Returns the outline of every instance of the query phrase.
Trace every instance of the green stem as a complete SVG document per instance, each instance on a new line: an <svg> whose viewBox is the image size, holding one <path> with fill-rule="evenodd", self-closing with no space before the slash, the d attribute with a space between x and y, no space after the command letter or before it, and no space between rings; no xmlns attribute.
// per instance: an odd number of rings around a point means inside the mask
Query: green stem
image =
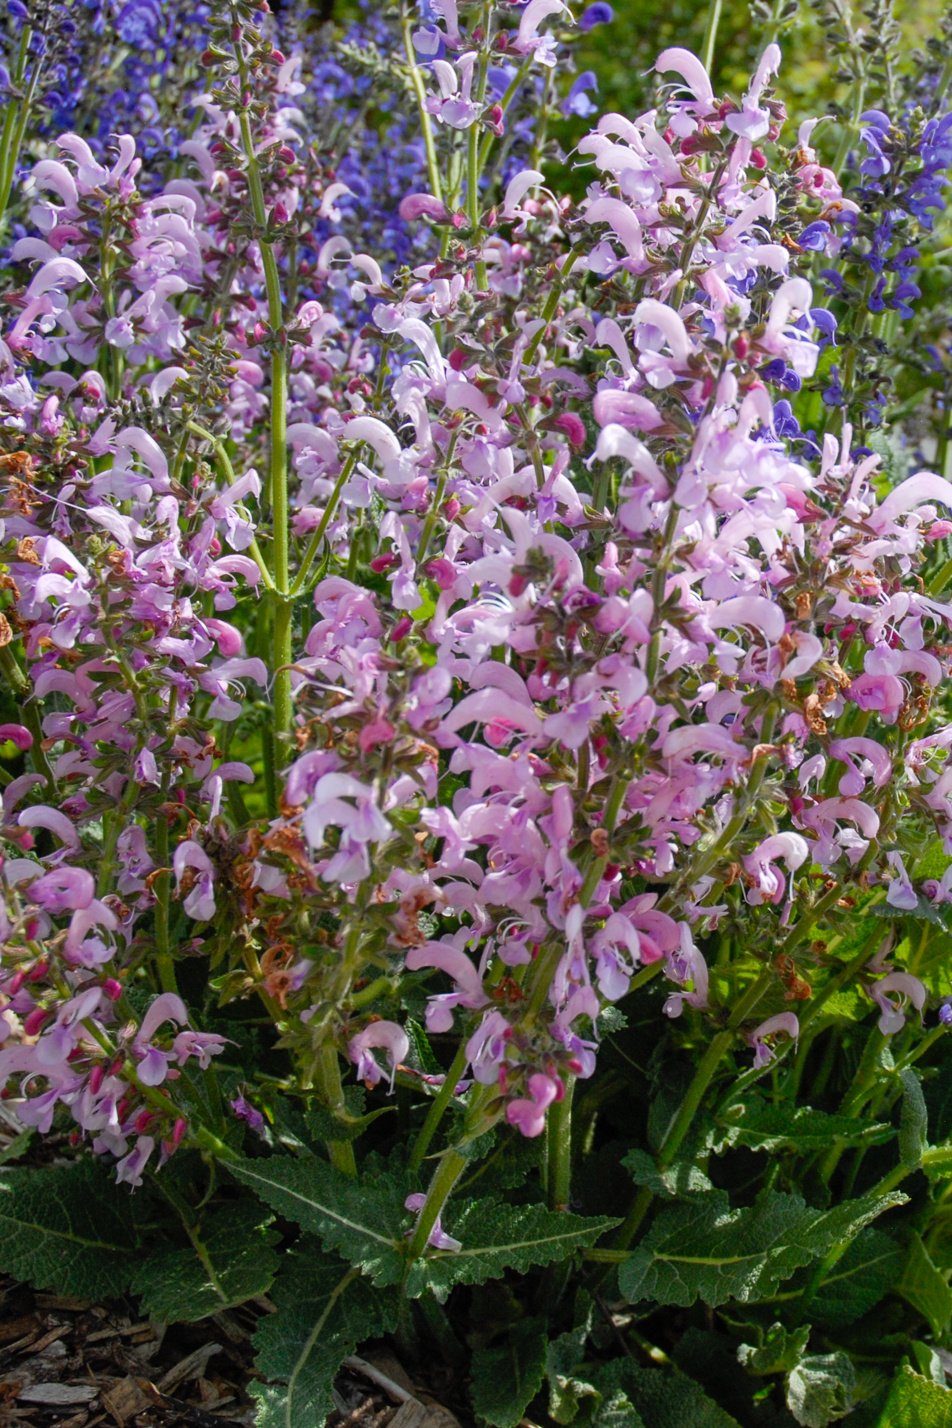
<svg viewBox="0 0 952 1428"><path fill-rule="evenodd" d="M156 964L160 987L163 992L177 992L177 982L170 944L170 895L171 881L169 823L165 810L160 805L156 822L156 863L158 871L154 881ZM177 711L178 691L173 689L170 696L168 716L168 725L171 745ZM164 770L161 785L161 805L168 800L171 781L171 761Z"/></svg>
<svg viewBox="0 0 952 1428"><path fill-rule="evenodd" d="M432 194L442 203L443 194L435 146L431 117L426 107L426 93L417 61L412 39L409 16L404 12L401 19L401 27L410 81L416 98L425 150L428 175Z"/></svg>
<svg viewBox="0 0 952 1428"><path fill-rule="evenodd" d="M568 253L553 283L542 312L540 325L528 344L523 355L522 365L528 367L533 360L545 333L548 324L556 313L565 283L571 271L581 254L580 250L573 248Z"/></svg>
<svg viewBox="0 0 952 1428"><path fill-rule="evenodd" d="M456 1149L448 1149L441 1157L433 1176L407 1251L408 1263L412 1263L423 1254L437 1219L468 1162L466 1157Z"/></svg>
<svg viewBox="0 0 952 1428"><path fill-rule="evenodd" d="M547 1199L550 1210L568 1211L571 1195L572 1145L572 1108L575 1085L575 1077L567 1077L563 1099L550 1107L546 1120L546 1135L544 1168Z"/></svg>
<svg viewBox="0 0 952 1428"><path fill-rule="evenodd" d="M771 984L773 974L764 971L747 989L737 1004L726 1028L715 1036L709 1044L677 1112L661 1142L656 1159L659 1170L667 1169L673 1162L689 1130L698 1109L724 1057L733 1043L740 1027L757 1006ZM616 1236L616 1248L626 1249L637 1233L653 1200L653 1192L646 1186L640 1189L624 1222Z"/></svg>
<svg viewBox="0 0 952 1428"><path fill-rule="evenodd" d="M419 1170L444 1114L454 1095L455 1089L463 1075L467 1064L466 1045L464 1041L459 1047L449 1069L446 1073L442 1085L430 1104L423 1126L412 1148L409 1159L409 1168L412 1174Z"/></svg>
<svg viewBox="0 0 952 1428"><path fill-rule="evenodd" d="M357 461L360 444L359 442L349 454L339 475L323 512L319 523L312 535L300 564L297 575L289 593L290 601L296 600L303 591L312 565L319 551L328 527L340 501L342 492L353 471Z"/></svg>
<svg viewBox="0 0 952 1428"><path fill-rule="evenodd" d="M839 1113L844 1116L853 1116L860 1109L881 1073L879 1062L880 1055L888 1040L876 1026L870 1033L858 1068L852 1084L842 1102ZM846 1148L843 1144L833 1144L819 1163L818 1175L827 1184L835 1171Z"/></svg>
<svg viewBox="0 0 952 1428"><path fill-rule="evenodd" d="M346 1109L340 1072L340 1064L337 1050L333 1042L328 1041L318 1051L314 1068L314 1083L322 1102L333 1115L341 1115ZM352 1178L356 1176L357 1170L352 1142L331 1140L325 1143L330 1160L337 1170Z"/></svg>
<svg viewBox="0 0 952 1428"><path fill-rule="evenodd" d="M272 579L274 584L271 668L273 678L272 725L275 753L292 726L291 675L292 653L292 611L289 599L289 534L287 426L288 380L287 345L279 270L273 244L267 237L268 217L263 184L248 109L242 109L238 117L247 170L248 185L267 294L271 350L270 430L269 488L272 518ZM251 91L245 54L239 41L236 51L242 95Z"/></svg>
<svg viewBox="0 0 952 1428"><path fill-rule="evenodd" d="M43 62L37 57L26 93L19 102L10 101L5 111L3 125L0 135L0 223L5 218L17 162L22 146L32 102L35 95ZM18 89L23 80L33 31L25 27L21 37L12 79L13 86Z"/></svg>
<svg viewBox="0 0 952 1428"><path fill-rule="evenodd" d="M710 73L713 61L715 47L722 9L722 0L710 0L708 11L704 38L701 51L701 62L705 69Z"/></svg>

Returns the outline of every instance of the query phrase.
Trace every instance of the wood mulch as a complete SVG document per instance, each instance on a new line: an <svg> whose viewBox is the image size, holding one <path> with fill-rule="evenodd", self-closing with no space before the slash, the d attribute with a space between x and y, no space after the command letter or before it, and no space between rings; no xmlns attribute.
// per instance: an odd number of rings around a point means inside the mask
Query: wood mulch
<svg viewBox="0 0 952 1428"><path fill-rule="evenodd" d="M28 1425L36 1428L253 1428L255 1408L247 1387L253 1376L250 1338L258 1315L246 1308L217 1315L197 1324L166 1326L141 1318L130 1300L98 1303L37 1291L0 1276L0 1428ZM399 1363L383 1347L347 1361L335 1385L335 1412L327 1428L461 1428L460 1421L411 1382Z"/></svg>

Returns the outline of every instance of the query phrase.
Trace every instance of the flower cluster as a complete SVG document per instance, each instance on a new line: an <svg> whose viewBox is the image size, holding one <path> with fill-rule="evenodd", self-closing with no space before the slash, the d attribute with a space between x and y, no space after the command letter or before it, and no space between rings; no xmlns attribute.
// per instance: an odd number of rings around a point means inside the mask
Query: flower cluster
<svg viewBox="0 0 952 1428"><path fill-rule="evenodd" d="M952 859L951 736L936 692L949 674L951 608L922 581L934 543L949 534L952 483L922 471L883 495L879 458L856 449L849 422L805 444L789 402L771 397L812 378L837 323L817 301L803 254L842 244L857 209L810 146L811 125L781 163L783 108L769 91L781 54L769 44L742 100L718 97L700 60L678 47L658 57L659 108L639 116L604 114L577 149L591 182L577 203L505 148L511 108L552 68L568 14L558 0L488 9L488 30L445 1L407 32L406 87L419 98L422 146L395 120L402 154L364 207L360 187L385 176L351 161L336 166L303 132L306 103L345 81L329 63L314 77L237 3L202 57L212 81L173 176L151 172L131 133L106 150L61 133L24 179L22 229L10 253L23 282L6 300L0 345L3 457L3 664L23 700L23 719L3 729L26 762L3 790L4 977L0 1073L23 1121L49 1130L60 1107L133 1184L158 1144L168 1155L185 1133L182 1072L223 1050L222 1035L190 1029L175 964L210 957L230 998L258 993L300 1067L319 1066L328 1104L339 1103L341 1055L369 1086L403 1073L428 1095L441 1081L411 1058L394 986L426 986L426 1030L460 1046L446 1081L472 1136L502 1118L530 1138L596 1064L604 1008L661 973L668 1018L741 1002L739 987L713 986L707 950L718 928L743 929L781 1006L813 994L792 954L851 887L883 896L894 909L952 900L949 874L915 888L909 854L930 838ZM888 1036L928 997L917 977L880 960L863 981ZM800 1031L789 1007L742 1029L759 1069ZM931 205L950 132L944 119L925 129L917 204ZM147 38L152 6L125 6L119 21ZM862 134L882 167L887 131L873 114ZM260 1114L242 1094L234 1114L260 1128ZM387 196L401 187L398 233Z"/></svg>

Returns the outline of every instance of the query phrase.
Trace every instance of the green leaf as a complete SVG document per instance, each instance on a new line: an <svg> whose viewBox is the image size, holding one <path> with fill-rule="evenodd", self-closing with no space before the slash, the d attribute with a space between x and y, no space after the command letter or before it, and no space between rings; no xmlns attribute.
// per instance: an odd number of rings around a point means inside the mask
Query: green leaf
<svg viewBox="0 0 952 1428"><path fill-rule="evenodd" d="M456 1284L476 1284L500 1276L509 1268L523 1274L534 1266L568 1258L578 1249L592 1245L600 1236L620 1223L619 1219L604 1217L580 1217L569 1213L553 1212L538 1204L519 1206L506 1205L491 1196L469 1202L451 1226L451 1234L462 1242L459 1251L430 1251L412 1266L408 1276L407 1293L413 1298L429 1292L443 1293Z"/></svg>
<svg viewBox="0 0 952 1428"><path fill-rule="evenodd" d="M853 1324L892 1291L902 1271L905 1250L890 1236L873 1226L862 1230L818 1288L817 1293L804 1308L816 1325L827 1327Z"/></svg>
<svg viewBox="0 0 952 1428"><path fill-rule="evenodd" d="M580 1371L585 1355L585 1346L591 1330L594 1313L594 1301L586 1291L580 1291L576 1303L576 1321L573 1329L550 1341L547 1346L545 1372L549 1387L549 1416L556 1424L571 1424L578 1415L581 1399L599 1396L588 1375L580 1376Z"/></svg>
<svg viewBox="0 0 952 1428"><path fill-rule="evenodd" d="M443 1075L443 1068L434 1053L424 1028L415 1019L408 1017L404 1023L404 1028L410 1041L412 1058L411 1063L427 1074Z"/></svg>
<svg viewBox="0 0 952 1428"><path fill-rule="evenodd" d="M365 1113L366 1094L362 1086L347 1086L343 1091L344 1105L341 1111L336 1114L314 1100L309 1104L304 1117L307 1133L313 1143L324 1143L328 1141L348 1141L356 1138L379 1117L394 1113L394 1105L384 1105Z"/></svg>
<svg viewBox="0 0 952 1428"><path fill-rule="evenodd" d="M952 1291L942 1273L936 1268L920 1236L914 1232L911 1236L908 1255L902 1276L897 1286L897 1291L929 1324L937 1338L942 1338L952 1319Z"/></svg>
<svg viewBox="0 0 952 1428"><path fill-rule="evenodd" d="M612 1390L622 1389L637 1410L638 1420L651 1428L739 1428L737 1421L708 1396L698 1383L680 1370L643 1368L627 1360L614 1360L603 1368L595 1379L598 1389L609 1399ZM604 1403L593 1420L602 1428Z"/></svg>
<svg viewBox="0 0 952 1428"><path fill-rule="evenodd" d="M885 1428L923 1428L952 1428L952 1391L930 1381L907 1366L902 1366L892 1384L880 1423Z"/></svg>
<svg viewBox="0 0 952 1428"><path fill-rule="evenodd" d="M952 1136L952 1057L946 1056L936 1075L927 1080L923 1088L928 1110L931 1133L938 1144Z"/></svg>
<svg viewBox="0 0 952 1428"><path fill-rule="evenodd" d="M393 1328L397 1315L396 1293L376 1291L358 1272L335 1259L324 1256L317 1241L304 1239L297 1251L288 1257L271 1290L277 1310L262 1320L255 1335L256 1369L270 1383L252 1386L251 1393L260 1401L256 1422L260 1428L320 1428L333 1408L332 1385L341 1362L363 1342Z"/></svg>
<svg viewBox="0 0 952 1428"><path fill-rule="evenodd" d="M775 1323L766 1331L762 1345L741 1344L737 1352L738 1360L748 1372L754 1375L769 1375L788 1372L794 1368L804 1356L811 1330L811 1325L804 1325L789 1332L781 1323Z"/></svg>
<svg viewBox="0 0 952 1428"><path fill-rule="evenodd" d="M920 1164L924 1151L927 1147L928 1113L919 1077L913 1068L905 1068L900 1074L903 1091L900 1117L899 1144L900 1158L903 1165L914 1168Z"/></svg>
<svg viewBox="0 0 952 1428"><path fill-rule="evenodd" d="M673 1166L660 1170L653 1158L645 1151L637 1148L630 1151L621 1161L636 1184L646 1186L657 1196L668 1199L709 1192L713 1189L712 1183L700 1168L688 1161L678 1161Z"/></svg>
<svg viewBox="0 0 952 1428"><path fill-rule="evenodd" d="M931 1146L925 1149L921 1157L921 1169L930 1178L944 1179L952 1174L952 1142L947 1142L938 1146Z"/></svg>
<svg viewBox="0 0 952 1428"><path fill-rule="evenodd" d="M719 1122L723 1129L722 1146L743 1146L756 1151L772 1152L787 1148L806 1153L826 1150L835 1143L845 1146L867 1145L889 1139L895 1132L889 1124L872 1122L828 1113L808 1106L792 1107L752 1101L736 1103L725 1111Z"/></svg>
<svg viewBox="0 0 952 1428"><path fill-rule="evenodd" d="M829 1354L807 1356L788 1374L786 1396L787 1404L796 1421L805 1428L826 1428L827 1424L847 1416L853 1410L856 1379L854 1367L848 1355L841 1351Z"/></svg>
<svg viewBox="0 0 952 1428"><path fill-rule="evenodd" d="M516 1428L529 1404L541 1388L545 1370L547 1330L543 1319L526 1319L508 1327L503 1342L476 1349L472 1359L472 1402L477 1415L493 1428Z"/></svg>
<svg viewBox="0 0 952 1428"><path fill-rule="evenodd" d="M879 903L867 910L871 913L881 918L899 921L909 920L927 922L940 927L947 931L952 930L952 920L947 909L942 904L935 904L925 897L919 894L915 907L899 909L886 903Z"/></svg>
<svg viewBox="0 0 952 1428"><path fill-rule="evenodd" d="M279 1213L319 1236L325 1246L364 1270L379 1285L393 1285L401 1279L405 1263L404 1206L407 1190L395 1173L351 1179L314 1156L300 1155L227 1162L230 1173L253 1190Z"/></svg>
<svg viewBox="0 0 952 1428"><path fill-rule="evenodd" d="M0 1174L0 1269L43 1290L93 1298L119 1295L128 1287L134 1264L135 1237L132 1220L133 1203L129 1192L117 1186L105 1168L85 1158L67 1167L39 1169L16 1168Z"/></svg>
<svg viewBox="0 0 952 1428"><path fill-rule="evenodd" d="M222 1206L208 1215L192 1233L192 1245L178 1249L155 1249L142 1263L132 1278L132 1290L141 1297L148 1314L166 1322L193 1322L267 1292L279 1265L275 1247L279 1235L268 1227L273 1219L256 1202L241 1202Z"/></svg>
<svg viewBox="0 0 952 1428"><path fill-rule="evenodd" d="M749 1208L731 1210L727 1194L721 1191L696 1197L661 1211L641 1245L619 1266L619 1286L630 1303L648 1299L688 1307L700 1299L713 1307L728 1301L756 1302L771 1298L783 1281L833 1245L850 1241L870 1220L907 1198L901 1194L862 1197L824 1212L808 1207L799 1196L768 1191Z"/></svg>

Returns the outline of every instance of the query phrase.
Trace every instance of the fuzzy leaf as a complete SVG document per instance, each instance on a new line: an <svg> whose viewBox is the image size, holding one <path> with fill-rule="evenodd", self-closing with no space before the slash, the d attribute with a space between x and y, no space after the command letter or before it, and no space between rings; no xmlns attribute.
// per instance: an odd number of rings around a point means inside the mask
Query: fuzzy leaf
<svg viewBox="0 0 952 1428"><path fill-rule="evenodd" d="M853 1363L844 1352L836 1352L831 1354L807 1356L787 1375L787 1404L796 1421L805 1428L825 1428L830 1423L845 1417L853 1410L856 1379Z"/></svg>
<svg viewBox="0 0 952 1428"><path fill-rule="evenodd" d="M628 1360L613 1360L596 1377L596 1385L610 1403L612 1390L621 1389L637 1410L636 1422L643 1422L651 1428L712 1428L739 1428L738 1421L711 1399L694 1379L679 1370L641 1368ZM592 1422L602 1428L604 1403Z"/></svg>
<svg viewBox="0 0 952 1428"><path fill-rule="evenodd" d="M622 1158L622 1163L636 1184L646 1186L657 1196L668 1199L709 1192L713 1189L712 1181L699 1168L689 1161L678 1161L672 1166L663 1170L659 1169L654 1159L646 1151L635 1148Z"/></svg>
<svg viewBox="0 0 952 1428"><path fill-rule="evenodd" d="M509 1326L503 1342L477 1349L472 1358L472 1401L475 1412L493 1428L516 1428L529 1404L541 1388L545 1370L547 1334L545 1320L528 1319Z"/></svg>
<svg viewBox="0 0 952 1428"><path fill-rule="evenodd" d="M907 1366L903 1366L893 1381L880 1423L889 1428L952 1428L952 1391L930 1381Z"/></svg>
<svg viewBox="0 0 952 1428"><path fill-rule="evenodd" d="M952 1134L952 1057L947 1057L934 1076L925 1082L923 1089L929 1115L930 1132L937 1144L947 1140Z"/></svg>
<svg viewBox="0 0 952 1428"><path fill-rule="evenodd" d="M952 1318L952 1292L944 1276L936 1267L919 1235L913 1232L910 1240L909 1253L902 1276L897 1286L897 1291L930 1325L936 1337L941 1340Z"/></svg>
<svg viewBox="0 0 952 1428"><path fill-rule="evenodd" d="M90 1160L82 1160L67 1167L13 1169L0 1174L0 1269L41 1289L90 1298L121 1293L127 1288L135 1265L131 1196L114 1182L104 1168Z"/></svg>
<svg viewBox="0 0 952 1428"><path fill-rule="evenodd" d="M899 1141L900 1157L903 1165L914 1168L921 1163L923 1152L927 1148L928 1113L924 1096L918 1074L911 1068L906 1068L900 1074L903 1090L900 1118Z"/></svg>
<svg viewBox="0 0 952 1428"><path fill-rule="evenodd" d="M881 1230L869 1226L859 1234L804 1308L804 1312L818 1325L828 1327L853 1324L892 1291L902 1271L904 1252L902 1246Z"/></svg>
<svg viewBox="0 0 952 1428"><path fill-rule="evenodd" d="M737 1351L738 1362L751 1374L760 1376L787 1372L795 1367L803 1357L812 1328L809 1324L800 1326L790 1332L779 1322L771 1325L764 1335L764 1342L760 1345L741 1344Z"/></svg>
<svg viewBox="0 0 952 1428"><path fill-rule="evenodd" d="M895 1132L889 1124L872 1122L832 1114L807 1106L793 1107L753 1102L747 1103L739 1102L729 1108L720 1119L723 1130L722 1146L743 1146L756 1151L772 1152L788 1148L803 1153L827 1150L833 1143L849 1146L865 1145L889 1139Z"/></svg>
<svg viewBox="0 0 952 1428"><path fill-rule="evenodd" d="M592 1245L600 1236L619 1224L620 1220L604 1217L585 1218L566 1213L552 1212L537 1204L518 1206L505 1205L490 1196L468 1203L451 1225L449 1232L463 1244L459 1251L432 1251L411 1267L406 1292L413 1298L429 1292L443 1293L456 1284L475 1284L499 1277L509 1268L523 1274L532 1267L568 1258L578 1249Z"/></svg>
<svg viewBox="0 0 952 1428"><path fill-rule="evenodd" d="M921 1158L921 1168L928 1177L943 1180L952 1174L952 1141L948 1141L941 1145L928 1147L924 1151Z"/></svg>
<svg viewBox="0 0 952 1428"><path fill-rule="evenodd" d="M268 1229L272 1218L254 1201L221 1206L200 1224L189 1247L156 1251L146 1258L133 1276L132 1287L151 1316L167 1322L193 1322L267 1292L278 1268L277 1233Z"/></svg>
<svg viewBox="0 0 952 1428"><path fill-rule="evenodd" d="M403 1203L408 1189L394 1173L352 1180L318 1158L307 1155L282 1156L228 1163L228 1168L236 1178L256 1191L273 1209L320 1237L325 1246L364 1270L378 1285L392 1285L401 1279L405 1262L403 1232L407 1218Z"/></svg>
<svg viewBox="0 0 952 1428"><path fill-rule="evenodd" d="M713 1306L735 1299L745 1303L770 1299L782 1282L834 1244L852 1239L868 1222L893 1205L906 1202L904 1195L868 1196L824 1212L808 1207L800 1197L768 1191L751 1207L732 1211L724 1191L696 1197L661 1212L639 1248L618 1268L621 1293L633 1303L648 1299L687 1307L700 1299Z"/></svg>
<svg viewBox="0 0 952 1428"><path fill-rule="evenodd" d="M548 1416L557 1424L571 1424L577 1416L581 1399L597 1396L597 1391L586 1373L584 1377L579 1376L594 1315L594 1303L587 1291L580 1291L577 1298L574 1328L547 1343L545 1370L549 1388Z"/></svg>
<svg viewBox="0 0 952 1428"><path fill-rule="evenodd" d="M258 1401L257 1428L320 1428L333 1407L332 1392L333 1380L344 1358L366 1340L389 1330L397 1320L397 1295L376 1290L361 1275L337 1259L324 1256L317 1241L304 1238L298 1251L288 1257L271 1290L277 1311L262 1320L254 1336L257 1371L269 1382L251 1387Z"/></svg>

